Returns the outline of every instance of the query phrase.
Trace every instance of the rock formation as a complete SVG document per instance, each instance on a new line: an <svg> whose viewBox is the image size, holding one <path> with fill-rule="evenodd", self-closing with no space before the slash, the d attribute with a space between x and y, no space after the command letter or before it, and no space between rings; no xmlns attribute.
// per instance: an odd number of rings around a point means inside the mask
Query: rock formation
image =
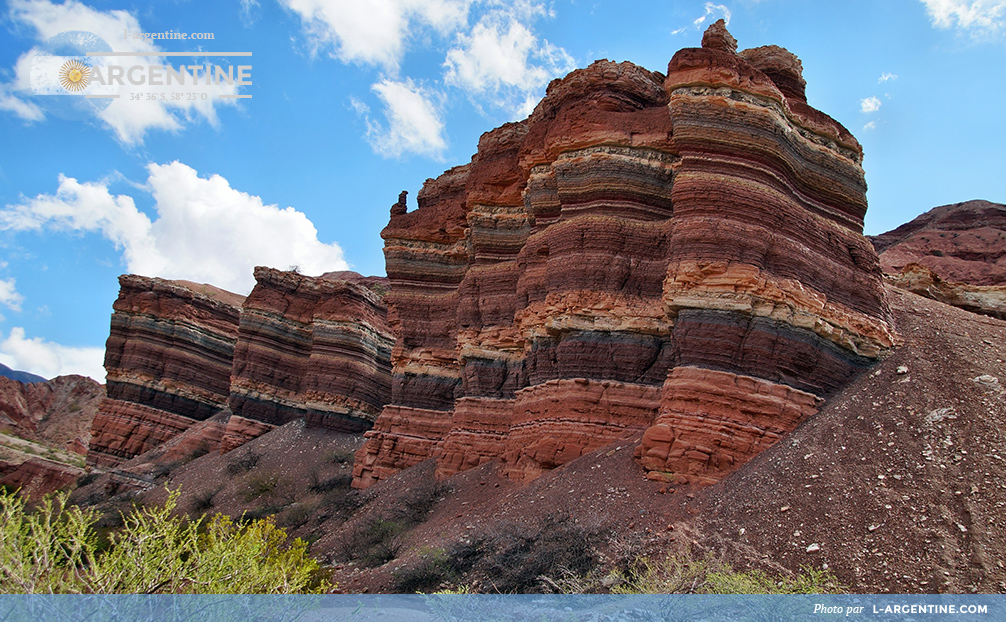
<svg viewBox="0 0 1006 622"><path fill-rule="evenodd" d="M79 477L84 474L84 469L60 463L38 458L32 458L22 462L12 463L0 460L0 485L12 490L17 490L20 494L25 495L34 500L40 499L45 495L69 486Z"/></svg>
<svg viewBox="0 0 1006 622"><path fill-rule="evenodd" d="M1006 285L1006 205L979 200L935 207L911 221L891 231L871 239L880 257L881 265L885 272L896 274L910 263L918 263L928 268L943 280L979 286Z"/></svg>
<svg viewBox="0 0 1006 622"><path fill-rule="evenodd" d="M334 278L317 278L266 268L256 268L255 273L257 284L243 304L231 376L229 404L232 413L223 439L223 450L227 451L274 427L302 417L309 424L345 432L361 432L370 428L390 396L390 356L393 339L387 326L386 309L379 294L361 284Z"/></svg>
<svg viewBox="0 0 1006 622"><path fill-rule="evenodd" d="M392 355L392 397L356 457L354 486L363 487L432 456L442 477L499 457L509 478L525 481L628 433L646 431L636 456L653 479L713 482L783 436L894 342L876 254L861 232L866 203L861 146L842 125L806 104L800 60L773 45L740 52L721 20L706 32L702 48L679 50L664 76L630 64L599 61L554 82L529 118L483 134L473 160L423 184L416 211L404 214L399 201L383 234L391 292L386 300L396 341Z"/></svg>
<svg viewBox="0 0 1006 622"><path fill-rule="evenodd" d="M204 432L200 438L186 438L190 445L226 451L292 419L305 418L309 424L344 431L368 430L390 396L390 351L393 342L386 323L386 308L381 301L385 280L343 271L316 277L258 267L256 286L247 298L206 285L129 275L120 277L120 292L111 321L111 334L106 345L107 395L94 422L88 463L105 467L118 465L161 444L196 424L222 413L222 425L199 426Z"/></svg>
<svg viewBox="0 0 1006 622"><path fill-rule="evenodd" d="M0 378L0 430L21 438L28 439L64 449L73 453L86 454L89 441L91 424L104 393L103 386L88 377L73 375L57 377L48 381L24 383L6 378Z"/></svg>
<svg viewBox="0 0 1006 622"><path fill-rule="evenodd" d="M890 282L896 286L919 295L972 312L1006 320L1006 285L990 286L978 286L965 283L944 281L933 271L920 263L909 263L898 273L889 277Z"/></svg>
<svg viewBox="0 0 1006 622"><path fill-rule="evenodd" d="M125 274L119 279L120 293L113 307L110 336L106 344L106 396L93 423L88 463L105 467L117 465L173 437L198 421L208 419L226 406L230 391L230 375L242 297L208 286Z"/></svg>

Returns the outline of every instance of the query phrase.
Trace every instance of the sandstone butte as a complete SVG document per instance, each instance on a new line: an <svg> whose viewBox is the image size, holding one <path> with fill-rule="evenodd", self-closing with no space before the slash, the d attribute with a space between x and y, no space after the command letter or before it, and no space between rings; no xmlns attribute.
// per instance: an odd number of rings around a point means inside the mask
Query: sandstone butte
<svg viewBox="0 0 1006 622"><path fill-rule="evenodd" d="M506 477L524 482L623 436L644 433L635 455L652 480L697 483L715 482L788 433L896 341L876 252L861 232L867 205L861 146L842 125L806 104L800 60L777 45L738 51L721 20L706 31L701 48L682 49L671 59L666 76L628 63L599 61L553 82L530 117L483 134L472 161L425 182L412 213L401 195L383 232L388 282L341 274L313 278L259 267L256 286L246 300L206 286L124 275L107 346L108 396L95 420L88 461L114 467L202 422L207 449L229 449L294 418L347 433L368 430L354 463L354 486L361 488L432 457L440 478L498 459Z"/></svg>
<svg viewBox="0 0 1006 622"><path fill-rule="evenodd" d="M94 420L87 463L112 468L169 440L200 423L197 434L185 440L195 449L225 451L293 419L304 418L312 425L353 433L369 428L390 395L390 354L392 339L386 325L386 309L375 290L383 287L383 279L365 278L353 273L331 273L317 278L262 267L255 270L256 285L247 298L207 285L129 275L120 276L120 294L114 305L110 336L106 345L107 396Z"/></svg>
<svg viewBox="0 0 1006 622"><path fill-rule="evenodd" d="M769 46L740 51L721 21L706 30L701 48L679 50L663 75L628 63L600 61L553 82L530 117L484 134L471 161L424 183L416 211L408 213L399 201L383 234L390 291L386 300L395 337L391 398L356 456L353 486L364 487L432 457L441 478L495 459L509 478L524 482L623 436L644 431L635 455L652 480L711 484L784 436L896 341L876 252L861 230L867 206L861 146L842 125L806 104L801 62L784 48Z"/></svg>

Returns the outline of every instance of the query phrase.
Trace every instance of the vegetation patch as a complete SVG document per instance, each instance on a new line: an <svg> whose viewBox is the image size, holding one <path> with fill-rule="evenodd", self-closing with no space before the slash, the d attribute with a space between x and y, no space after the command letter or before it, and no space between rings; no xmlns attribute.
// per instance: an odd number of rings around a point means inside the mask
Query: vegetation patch
<svg viewBox="0 0 1006 622"><path fill-rule="evenodd" d="M236 476L247 472L255 468L260 460L260 456L250 451L246 451L240 456L229 462L226 468L227 473L232 476Z"/></svg>
<svg viewBox="0 0 1006 622"><path fill-rule="evenodd" d="M254 476L248 479L246 488L242 495L243 499L247 502L253 501L265 495L272 493L276 488L278 481L275 476Z"/></svg>
<svg viewBox="0 0 1006 622"><path fill-rule="evenodd" d="M383 512L364 521L355 528L343 533L337 546L336 555L347 561L358 561L362 566L369 567L379 566L396 558L401 550L405 534L416 525L426 520L435 505L441 500L448 490L447 486L431 480L410 489Z"/></svg>
<svg viewBox="0 0 1006 622"><path fill-rule="evenodd" d="M102 547L95 528L98 512L69 505L65 494L44 498L33 511L27 509L24 498L0 493L0 593L296 593L325 592L332 588L317 561L306 555L307 544L298 538L289 543L286 532L267 519L240 524L223 515L193 520L175 514L179 493L175 490L161 506L136 508L123 518L123 527L109 535L107 549Z"/></svg>

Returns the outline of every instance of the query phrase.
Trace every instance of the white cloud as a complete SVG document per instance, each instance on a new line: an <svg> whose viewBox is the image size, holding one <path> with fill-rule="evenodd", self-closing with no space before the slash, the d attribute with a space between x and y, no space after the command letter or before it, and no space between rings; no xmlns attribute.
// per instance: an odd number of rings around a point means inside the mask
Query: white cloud
<svg viewBox="0 0 1006 622"><path fill-rule="evenodd" d="M954 28L966 32L975 37L983 37L1000 35L1006 32L1006 1L1000 0L920 0L926 7L927 11L934 26L945 29Z"/></svg>
<svg viewBox="0 0 1006 622"><path fill-rule="evenodd" d="M877 126L877 125L876 121L871 121L864 125L862 129L865 131L869 131L874 130Z"/></svg>
<svg viewBox="0 0 1006 622"><path fill-rule="evenodd" d="M5 306L14 311L21 311L21 304L24 300L24 297L16 291L16 278L0 279L0 304Z"/></svg>
<svg viewBox="0 0 1006 622"><path fill-rule="evenodd" d="M12 91L11 85L4 84L0 84L0 110L5 110L13 113L17 116L26 121L39 121L43 120L45 115L39 107L31 102L18 97Z"/></svg>
<svg viewBox="0 0 1006 622"><path fill-rule="evenodd" d="M697 28L702 26L707 19L714 16L718 13L724 20L727 26L729 25L731 17L731 11L724 5L718 5L711 2L706 2L704 6L706 13L693 21L693 25Z"/></svg>
<svg viewBox="0 0 1006 622"><path fill-rule="evenodd" d="M884 72L878 80L878 83L883 83L889 81L897 80L898 76L889 72Z"/></svg>
<svg viewBox="0 0 1006 622"><path fill-rule="evenodd" d="M671 31L671 35L678 35L691 30L700 30L707 20L712 22L720 18L724 19L726 25L729 25L731 18L731 13L728 7L724 5L718 5L711 2L704 3L705 13L692 21L692 26L684 26Z"/></svg>
<svg viewBox="0 0 1006 622"><path fill-rule="evenodd" d="M165 94L164 99L132 101L127 95L138 88L127 84L116 89L120 97L95 115L124 144L139 144L149 130L178 131L187 123L202 119L214 125L218 122L216 107L223 105L236 106L237 100L229 98L221 99L216 96L237 94L240 87L236 84L207 85L177 84L160 87L142 86L143 93ZM139 22L132 14L122 10L99 11L74 0L68 0L62 4L55 4L47 0L11 0L10 19L31 26L39 43L66 31L85 31L94 33L111 45L114 51L139 53L148 55L122 60L105 59L103 64L120 64L161 65L167 62L157 55L161 50L149 40L141 38L123 38L123 32L135 33L144 31ZM45 117L43 107L32 101L30 79L31 61L42 48L35 47L20 56L14 69L14 82L0 85L0 109L9 111L28 121L40 121ZM171 96L189 92L197 93L195 99ZM96 59L92 63L99 66L103 63Z"/></svg>
<svg viewBox="0 0 1006 622"><path fill-rule="evenodd" d="M316 228L304 214L291 207L281 209L275 205L265 205L261 198L236 190L220 175L201 178L194 169L176 161L165 165L150 164L147 184L154 199L157 218L153 220L136 208L133 198L127 195L112 196L105 182L82 182L61 175L55 195L41 195L0 211L0 229L17 231L38 230L47 227L62 230L99 233L121 249L128 271L140 274L210 283L238 293L247 293L254 284L253 269L257 264L285 268L296 264L304 273L315 274L348 268L338 244L324 244L318 240Z"/></svg>
<svg viewBox="0 0 1006 622"><path fill-rule="evenodd" d="M374 151L386 157L396 157L406 154L414 154L440 158L448 145L444 134L444 124L439 107L433 100L437 95L418 86L410 79L399 81L385 79L372 87L385 106L386 126L366 118L368 128L367 136ZM368 108L360 102L351 99L351 106L365 116Z"/></svg>
<svg viewBox="0 0 1006 622"><path fill-rule="evenodd" d="M871 96L860 100L861 113L873 113L880 109L882 102L875 96Z"/></svg>
<svg viewBox="0 0 1006 622"><path fill-rule="evenodd" d="M492 97L493 104L517 116L527 116L550 80L566 73L575 67L575 62L563 48L551 44L546 40L540 40L520 18L532 13L493 11L484 15L468 34L458 34L456 46L446 54L444 83L459 88L484 100L487 96Z"/></svg>
<svg viewBox="0 0 1006 622"><path fill-rule="evenodd" d="M13 369L25 371L49 378L61 375L77 374L90 377L98 382L105 383L105 371L103 366L104 354L104 347L71 347L46 341L39 337L27 338L24 328L15 326L0 344L0 362Z"/></svg>
<svg viewBox="0 0 1006 622"><path fill-rule="evenodd" d="M280 0L283 4L301 18L305 33L315 51L331 47L335 56L345 62L355 62L381 66L390 71L396 71L404 54L407 42L412 33L428 28L443 35L466 24L471 0Z"/></svg>

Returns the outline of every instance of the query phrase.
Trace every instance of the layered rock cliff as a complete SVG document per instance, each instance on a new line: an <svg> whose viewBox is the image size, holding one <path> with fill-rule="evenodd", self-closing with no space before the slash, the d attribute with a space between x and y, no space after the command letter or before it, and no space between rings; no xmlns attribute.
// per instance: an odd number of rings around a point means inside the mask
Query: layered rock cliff
<svg viewBox="0 0 1006 622"><path fill-rule="evenodd" d="M347 273L318 278L266 268L256 268L255 273L257 284L242 306L228 401L231 412L221 448L226 451L279 425L302 418L309 424L345 432L361 432L370 428L390 396L390 355L393 342L386 320L387 312L380 295L362 284L346 280Z"/></svg>
<svg viewBox="0 0 1006 622"><path fill-rule="evenodd" d="M125 274L119 279L120 294L113 306L110 335L106 345L105 365L107 373L106 394L93 423L87 463L106 467L117 465L173 437L198 421L208 419L226 406L230 391L230 374L238 328L242 297L208 286Z"/></svg>
<svg viewBox="0 0 1006 622"><path fill-rule="evenodd" d="M106 467L120 465L220 413L223 424L199 427L206 432L188 442L226 451L292 419L304 418L310 424L342 431L360 432L369 428L390 396L390 352L393 341L387 325L382 280L346 272L314 277L259 267L255 273L257 284L247 298L206 285L129 275L120 277L120 292L111 321L111 334L106 345L107 394L94 421L88 463Z"/></svg>
<svg viewBox="0 0 1006 622"><path fill-rule="evenodd" d="M975 313L1006 320L1006 285L980 286L959 282L945 281L924 265L912 262L903 267L897 274L889 275L890 282L898 287L919 295Z"/></svg>
<svg viewBox="0 0 1006 622"><path fill-rule="evenodd" d="M776 45L736 53L736 44L720 21L707 31L701 48L680 50L669 63L667 76L629 64L600 61L553 82L530 117L484 134L473 160L425 183L412 214L399 201L383 234L391 293L386 300L396 340L392 356L392 396L356 458L354 486L361 487L434 456L443 477L499 457L509 478L525 481L628 433L646 431L636 456L654 479L713 482L783 436L894 342L876 253L861 232L866 205L861 146L842 125L806 104L800 60Z"/></svg>

